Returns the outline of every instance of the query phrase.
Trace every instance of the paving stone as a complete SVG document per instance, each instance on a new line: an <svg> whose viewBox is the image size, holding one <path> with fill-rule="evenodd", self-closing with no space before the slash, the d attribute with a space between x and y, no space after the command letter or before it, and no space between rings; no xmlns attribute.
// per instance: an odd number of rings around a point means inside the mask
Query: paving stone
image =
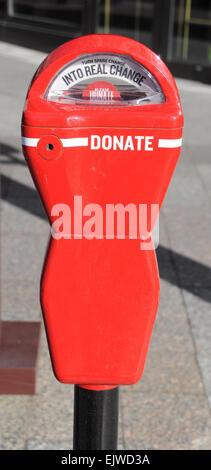
<svg viewBox="0 0 211 470"><path fill-rule="evenodd" d="M54 441L50 440L46 441L39 441L35 439L31 439L27 441L26 446L26 450L71 450L72 448L72 442L66 441L60 442L62 441ZM118 450L124 450L123 443L121 439L119 437L118 444Z"/></svg>
<svg viewBox="0 0 211 470"><path fill-rule="evenodd" d="M8 136L8 134L1 134L0 147L0 155L4 157L8 158L8 163L10 163L10 157L14 157L18 158L18 161L24 161L22 152L22 148L20 130L20 126L18 134L13 133ZM9 165L10 168L12 168L12 165ZM7 121L6 118L5 121Z"/></svg>
<svg viewBox="0 0 211 470"><path fill-rule="evenodd" d="M204 387L196 358L196 356L189 352L182 351L178 349L178 351L160 347L158 350L150 347L148 353L143 375L140 381L136 384L131 386L134 390L148 393L152 390L155 390L159 393L171 393L175 394L184 393L190 393L200 395L204 395Z"/></svg>
<svg viewBox="0 0 211 470"><path fill-rule="evenodd" d="M211 395L211 355L206 353L202 351L199 351L197 356L198 362L201 372L208 400ZM211 407L211 402L210 404L210 409Z"/></svg>
<svg viewBox="0 0 211 470"><path fill-rule="evenodd" d="M3 194L4 198L11 199L23 198L26 199L38 199L40 202L39 196L37 193L36 189L28 168L25 162L24 157L20 154L21 158L19 158L19 164L14 164L12 170L12 175L10 172L11 164L5 165L3 167L8 169L7 173L7 177L3 178L2 185L3 183ZM6 175L6 170L4 174Z"/></svg>
<svg viewBox="0 0 211 470"><path fill-rule="evenodd" d="M71 450L72 446L72 442L68 441L55 441L51 440L45 441L42 440L40 441L36 439L29 439L28 441L27 439L26 448L28 450Z"/></svg>
<svg viewBox="0 0 211 470"><path fill-rule="evenodd" d="M176 253L174 256L176 258L177 252L185 257L185 261L189 259L204 265L210 268L210 285L211 283L211 250L209 250L210 242L211 221L210 208L208 204L205 205L201 204L201 208L196 211L192 206L188 210L182 211L175 207L171 209L169 207L163 211L166 219L166 223L168 226L169 239L172 250Z"/></svg>
<svg viewBox="0 0 211 470"><path fill-rule="evenodd" d="M191 395L160 393L155 390L146 394L137 392L131 389L126 393L123 391L121 395L123 409L124 429L124 441L126 449L137 449L188 450L211 449L211 423L209 415L208 403L206 398Z"/></svg>
<svg viewBox="0 0 211 470"><path fill-rule="evenodd" d="M168 315L172 317L179 315L184 315L185 313L185 307L183 298L181 294L181 290L177 285L171 284L166 280L161 278L160 283L160 295L158 312L157 316L161 317L163 314L164 316ZM175 320L176 322L176 317Z"/></svg>
<svg viewBox="0 0 211 470"><path fill-rule="evenodd" d="M205 196L205 192L202 183L195 165L191 164L187 161L186 162L182 161L182 154L176 168L166 195L163 205L163 209L168 208L170 213L173 207L174 207L186 215L187 210L195 209L195 211L201 206L203 202L206 203ZM200 199L198 196L200 193Z"/></svg>
<svg viewBox="0 0 211 470"><path fill-rule="evenodd" d="M196 165L199 177L200 177L207 198L211 199L211 187L210 183L211 177L211 169L210 152L210 148L208 148L206 152L207 160L207 162L203 164L200 158L200 163L197 162L197 165Z"/></svg>
<svg viewBox="0 0 211 470"><path fill-rule="evenodd" d="M1 119L1 134L5 137L7 136L9 141L11 132L12 134L18 137L20 136L20 127L23 105L21 104L19 99L15 99L10 93L11 87L7 94L6 94L4 89L0 88L1 111L1 115L4 119ZM12 112L8 114L8 109L12 109ZM1 61L1 71L2 69L2 63ZM7 119L4 117L7 116Z"/></svg>
<svg viewBox="0 0 211 470"><path fill-rule="evenodd" d="M72 442L73 428L73 386L70 390L69 398L65 399L58 394L50 397L50 400L46 399L46 396L34 396L32 401L28 423L28 439L34 439L48 441L48 440L63 441L67 441Z"/></svg>
<svg viewBox="0 0 211 470"><path fill-rule="evenodd" d="M205 289L201 290L196 290L195 295L184 290L184 297L188 316L191 327L192 334L197 354L197 359L204 385L206 393L210 401L211 391L211 330L211 311L210 300L209 302L204 299L208 299L211 293ZM211 407L211 401L210 404Z"/></svg>
<svg viewBox="0 0 211 470"><path fill-rule="evenodd" d="M198 352L206 353L211 360L211 343L210 339L211 331L211 308L210 301L208 300L211 295L210 291L206 289L196 289L191 293L184 289L183 292L188 318L191 326L192 333L196 347Z"/></svg>
<svg viewBox="0 0 211 470"><path fill-rule="evenodd" d="M21 281L30 280L36 283L39 281L40 277L47 245L47 240L39 235L31 233L22 233L15 232L11 233L2 233L1 248L2 246L2 267L3 279L14 279L16 283L20 278Z"/></svg>
<svg viewBox="0 0 211 470"><path fill-rule="evenodd" d="M15 57L11 58L3 57L1 54L1 67L0 88L1 110L1 115L5 118L1 120L1 127L2 135L10 140L11 134L19 139L20 133L20 126L23 108L28 87L32 77L37 68L36 65L29 64L16 59ZM16 86L14 88L14 83L12 78L14 75L14 69L15 71ZM8 109L13 111L8 113Z"/></svg>
<svg viewBox="0 0 211 470"><path fill-rule="evenodd" d="M182 82L179 86L184 116L184 142L193 146L197 145L202 147L208 145L210 140L210 134L209 121L211 101L211 93L210 86L202 83L196 82L192 82L189 80L182 80ZM194 99L194 105L192 104Z"/></svg>
<svg viewBox="0 0 211 470"><path fill-rule="evenodd" d="M27 199L23 200L17 199L4 200L1 205L2 209L1 216L1 223L2 233L33 233L37 235L43 236L44 240L48 238L50 231L50 227L47 221L47 217L45 215L40 203L37 197L35 200Z"/></svg>
<svg viewBox="0 0 211 470"><path fill-rule="evenodd" d="M0 448L5 449L24 449L26 439L28 430L28 419L31 400L31 397L23 395L22 396L12 395L0 395Z"/></svg>
<svg viewBox="0 0 211 470"><path fill-rule="evenodd" d="M17 200L16 204L17 206L22 203L17 199L30 200L29 203L33 204L33 200L41 202L40 201L39 197L30 179L30 175L26 172L27 177L25 178L25 182L18 179L14 168L11 174L7 169L6 164L4 167L4 173L2 176L1 180L2 198L5 200L9 200L14 205L16 200Z"/></svg>
<svg viewBox="0 0 211 470"><path fill-rule="evenodd" d="M19 167L20 167L26 171L27 168L26 163L23 156L21 142L21 136L18 140L17 138L11 140L8 144L8 142L1 141L0 144L0 169L6 168L8 177L12 177L11 172L15 174L15 173Z"/></svg>
<svg viewBox="0 0 211 470"><path fill-rule="evenodd" d="M25 440L19 438L19 436L18 435L16 439L15 435L13 438L7 438L3 440L0 440L0 450L25 450Z"/></svg>
<svg viewBox="0 0 211 470"><path fill-rule="evenodd" d="M2 311L2 319L9 321L39 321L41 314L41 310L39 298L40 298L39 289L40 285L39 282L36 282L25 279L23 281L19 279L19 281L13 280L3 279L1 287L1 294L2 298L1 302L2 306L1 313Z"/></svg>
<svg viewBox="0 0 211 470"><path fill-rule="evenodd" d="M150 343L150 349L160 350L166 349L177 352L181 353L186 352L194 353L195 352L193 340L191 331L190 326L186 317L182 312L182 309L178 314L178 306L172 305L169 312L167 310L165 315L162 311L160 314L160 307L159 307L156 319L154 326Z"/></svg>
<svg viewBox="0 0 211 470"><path fill-rule="evenodd" d="M162 281L163 280L167 280L168 282L169 283L177 286L179 281L179 277L177 273L173 255L172 250L160 244L156 250L156 253L158 265L159 275Z"/></svg>

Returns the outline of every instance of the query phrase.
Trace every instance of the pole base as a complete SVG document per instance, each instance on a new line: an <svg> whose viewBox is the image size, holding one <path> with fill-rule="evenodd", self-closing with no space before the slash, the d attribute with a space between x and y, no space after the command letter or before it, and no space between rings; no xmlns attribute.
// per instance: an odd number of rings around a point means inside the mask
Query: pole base
<svg viewBox="0 0 211 470"><path fill-rule="evenodd" d="M74 416L74 429L73 450L113 450L117 449L118 429L118 419L119 397L119 387L101 391L90 390L76 385L75 387Z"/></svg>

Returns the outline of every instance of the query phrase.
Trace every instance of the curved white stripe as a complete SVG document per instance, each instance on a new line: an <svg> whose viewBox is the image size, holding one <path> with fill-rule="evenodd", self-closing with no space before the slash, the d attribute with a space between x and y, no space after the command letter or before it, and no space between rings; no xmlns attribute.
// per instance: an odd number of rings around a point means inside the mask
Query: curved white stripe
<svg viewBox="0 0 211 470"><path fill-rule="evenodd" d="M75 147L88 146L88 137L84 137L86 138L73 138L61 139L61 141L64 147ZM32 138L22 137L22 145L28 146L31 147L36 147L40 139L41 138Z"/></svg>
<svg viewBox="0 0 211 470"><path fill-rule="evenodd" d="M181 146L182 144L182 138L178 138L180 139L159 139L158 142L158 147L161 148L177 148Z"/></svg>
<svg viewBox="0 0 211 470"><path fill-rule="evenodd" d="M36 147L38 142L41 139L37 138L32 138L22 137L22 145L23 145L31 147Z"/></svg>
<svg viewBox="0 0 211 470"><path fill-rule="evenodd" d="M77 147L88 146L88 137L83 137L85 138L73 138L61 139L62 143L65 148ZM182 138L178 138L180 139L159 139L158 142L158 147L161 148L176 148L181 147L182 143ZM36 147L40 139L41 138L34 138L22 137L22 145L28 146L31 147Z"/></svg>
<svg viewBox="0 0 211 470"><path fill-rule="evenodd" d="M61 139L62 142L64 147L73 147L84 146L88 146L88 137L84 138L73 138Z"/></svg>

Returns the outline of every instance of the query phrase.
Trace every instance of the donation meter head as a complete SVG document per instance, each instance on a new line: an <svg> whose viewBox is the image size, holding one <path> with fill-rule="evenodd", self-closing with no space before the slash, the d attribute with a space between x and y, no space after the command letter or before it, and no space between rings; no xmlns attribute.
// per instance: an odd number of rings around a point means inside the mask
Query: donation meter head
<svg viewBox="0 0 211 470"><path fill-rule="evenodd" d="M159 300L159 277L152 233L156 226L160 209L180 153L182 140L183 118L177 87L171 74L161 59L145 46L131 39L112 35L90 35L70 41L52 52L39 67L32 80L27 96L22 122L22 141L25 158L46 211L51 227L51 234L45 259L41 282L41 303L55 376L61 381L97 388L136 383L142 375Z"/></svg>

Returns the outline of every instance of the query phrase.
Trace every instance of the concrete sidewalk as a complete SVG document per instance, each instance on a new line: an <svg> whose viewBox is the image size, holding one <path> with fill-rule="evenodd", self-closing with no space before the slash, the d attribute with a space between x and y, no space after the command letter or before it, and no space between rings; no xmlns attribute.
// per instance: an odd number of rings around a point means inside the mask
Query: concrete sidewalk
<svg viewBox="0 0 211 470"><path fill-rule="evenodd" d="M185 120L184 139L182 154L165 200L160 219L160 246L157 251L161 280L161 299L148 356L142 380L133 387L121 387L119 448L128 449L211 449L211 421L209 405L211 406L211 246L210 238L211 228L210 204L211 194L211 140L210 127L211 87L195 82L177 80L181 96ZM1 211L2 251L2 316L4 320L39 320L41 316L39 302L39 281L49 230L45 216L21 152L20 131L20 121L27 88L34 72L44 56L38 52L0 43L1 74L0 79L1 120L0 135L0 164L2 187ZM37 391L35 396L0 396L0 449L70 449L72 445L73 386L58 383L53 375L45 335L43 329L38 369Z"/></svg>

